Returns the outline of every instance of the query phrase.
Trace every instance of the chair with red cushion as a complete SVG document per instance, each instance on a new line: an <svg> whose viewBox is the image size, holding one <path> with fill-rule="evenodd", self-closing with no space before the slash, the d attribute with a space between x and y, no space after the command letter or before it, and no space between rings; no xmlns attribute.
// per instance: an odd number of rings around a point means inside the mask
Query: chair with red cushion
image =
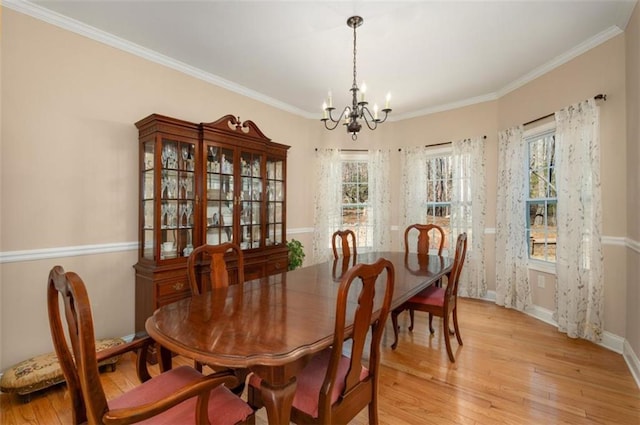
<svg viewBox="0 0 640 425"><path fill-rule="evenodd" d="M340 238L341 244L341 248L342 256L347 257L352 256L350 255L357 256L356 235L352 230L346 229L348 230L339 230L333 233L332 238L332 247L335 260L339 257L338 248L336 242L337 239ZM349 243L349 238L351 241L351 249Z"/></svg>
<svg viewBox="0 0 640 425"><path fill-rule="evenodd" d="M378 424L377 399L380 356L380 344L393 293L395 274L393 264L384 258L372 264L358 264L350 268L342 278L337 295L335 328L332 346L314 356L296 378L296 390L292 404L291 421L298 424L330 424L347 423L368 405L369 424ZM254 374L249 381L248 401L254 408L262 406L260 391L261 379ZM375 281L386 269L386 280L380 279L377 286ZM353 323L352 333L346 334L346 326ZM369 329L371 332L370 344L366 343ZM363 357L363 352L368 348L368 353ZM357 280L363 284L351 284ZM342 354L344 349L349 355ZM352 305L358 303L357 308Z"/></svg>
<svg viewBox="0 0 640 425"><path fill-rule="evenodd" d="M394 324L395 336L395 340L392 346L394 350L397 346L398 338L396 322L397 322L397 314L405 309L421 311L429 313L429 330L433 335L432 317L437 316L443 318L443 331L447 352L451 362L456 362L451 347L450 334L455 334L458 342L462 347L463 343L460 334L457 315L457 297L459 277L466 257L467 239L466 233L462 233L457 238L455 254L452 268L448 278L448 282L446 288L441 287L434 285L430 286L410 299L392 313ZM454 331L450 331L449 326L450 316L453 319ZM409 330L413 330L413 316Z"/></svg>
<svg viewBox="0 0 640 425"><path fill-rule="evenodd" d="M145 424L166 424L189 423L225 425L230 424L255 424L254 412L245 402L231 392L228 387L237 385L237 379L232 373L205 376L189 366L183 366L165 371L152 378L146 369L146 355L148 346L154 342L150 337L146 337L96 353L93 322L90 303L84 282L76 273L64 271L62 267L56 266L50 272L48 281L47 298L50 328L54 347L66 380L73 411L73 423L103 424L108 423L128 424L141 421ZM144 383L108 401L99 375L98 362L115 355L120 355L134 350L138 351L138 372ZM65 319L71 346L67 342L63 323ZM64 320L60 307L60 298L64 306Z"/></svg>

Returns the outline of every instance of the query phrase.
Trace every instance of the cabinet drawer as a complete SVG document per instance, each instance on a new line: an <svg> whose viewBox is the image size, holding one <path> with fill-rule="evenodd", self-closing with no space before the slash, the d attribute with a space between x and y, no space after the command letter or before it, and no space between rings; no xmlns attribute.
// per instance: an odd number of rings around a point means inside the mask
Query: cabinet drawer
<svg viewBox="0 0 640 425"><path fill-rule="evenodd" d="M187 297L191 295L191 290L186 275L180 277L158 282L156 288L158 306L162 305Z"/></svg>
<svg viewBox="0 0 640 425"><path fill-rule="evenodd" d="M287 258L270 258L266 264L266 276L270 275L280 273L286 272L288 268L288 262Z"/></svg>
<svg viewBox="0 0 640 425"><path fill-rule="evenodd" d="M264 274L263 272L264 268L262 264L253 264L251 265L245 265L244 269L244 273L245 281L247 281L257 279L265 275Z"/></svg>

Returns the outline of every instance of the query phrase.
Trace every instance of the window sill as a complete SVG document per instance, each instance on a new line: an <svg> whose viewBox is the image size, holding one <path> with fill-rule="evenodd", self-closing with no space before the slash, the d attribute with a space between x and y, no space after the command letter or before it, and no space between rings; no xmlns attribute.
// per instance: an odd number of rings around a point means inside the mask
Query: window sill
<svg viewBox="0 0 640 425"><path fill-rule="evenodd" d="M554 275L556 274L556 270L555 263L551 262L543 261L539 260L529 259L528 264L528 269L534 271L546 273Z"/></svg>

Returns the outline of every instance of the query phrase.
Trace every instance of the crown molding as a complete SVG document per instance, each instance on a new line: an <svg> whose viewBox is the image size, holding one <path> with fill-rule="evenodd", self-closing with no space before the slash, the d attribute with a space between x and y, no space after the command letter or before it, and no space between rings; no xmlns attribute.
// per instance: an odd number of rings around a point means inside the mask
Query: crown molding
<svg viewBox="0 0 640 425"><path fill-rule="evenodd" d="M13 10L30 16L56 26L142 58L167 67L257 101L284 111L307 118L315 118L317 114L312 114L223 78L189 65L106 32L27 1L19 0L3 0L2 5Z"/></svg>
<svg viewBox="0 0 640 425"><path fill-rule="evenodd" d="M550 61L535 69L497 91L496 94L498 98L502 97L510 92L515 90L562 65L618 35L624 32L617 26L612 26L591 38L583 42L566 52L556 57Z"/></svg>
<svg viewBox="0 0 640 425"><path fill-rule="evenodd" d="M110 46L127 52L191 76L249 98L284 111L309 119L317 119L317 113L308 112L255 91L166 56L70 18L24 0L1 0L3 6ZM568 51L510 83L497 91L478 96L403 114L396 114L388 119L393 122L460 108L476 104L497 100L501 97L560 66L591 49L622 33L622 29L617 26L613 26L585 41Z"/></svg>
<svg viewBox="0 0 640 425"><path fill-rule="evenodd" d="M432 107L404 114L399 114L388 120L391 121L397 121L424 116L440 112L443 112L460 108L481 103L497 100L500 97L494 92L466 99Z"/></svg>

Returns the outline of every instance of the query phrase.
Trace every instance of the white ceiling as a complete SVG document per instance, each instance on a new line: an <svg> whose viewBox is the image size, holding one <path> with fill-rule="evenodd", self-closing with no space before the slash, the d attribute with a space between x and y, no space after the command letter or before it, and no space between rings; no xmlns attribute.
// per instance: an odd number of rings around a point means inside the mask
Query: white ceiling
<svg viewBox="0 0 640 425"><path fill-rule="evenodd" d="M352 30L345 23L350 15L362 15L364 23L357 31L358 46L357 67L358 82L367 81L367 100L383 105L386 92L391 92L394 119L405 118L496 98L618 34L625 28L637 0L491 1L132 1L123 0L111 1L3 0L4 5L152 59L283 109L308 117L320 117L322 103L331 89L335 107L346 107L353 76Z"/></svg>

